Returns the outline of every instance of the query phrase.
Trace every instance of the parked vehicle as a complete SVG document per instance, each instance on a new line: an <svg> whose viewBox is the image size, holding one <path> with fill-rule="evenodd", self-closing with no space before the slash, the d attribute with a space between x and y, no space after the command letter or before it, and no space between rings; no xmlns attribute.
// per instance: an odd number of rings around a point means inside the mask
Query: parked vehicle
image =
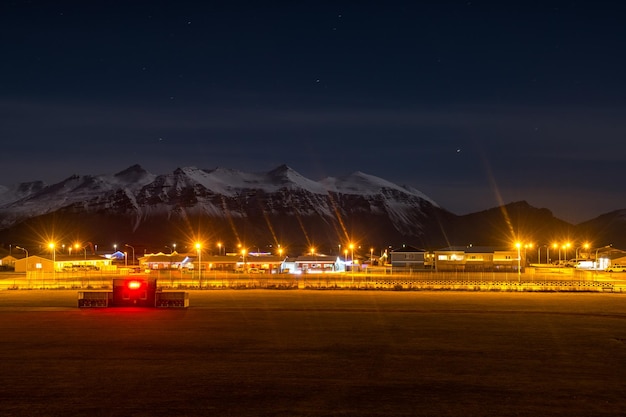
<svg viewBox="0 0 626 417"><path fill-rule="evenodd" d="M604 270L607 272L626 272L626 265L623 265L617 264L615 265L611 265Z"/></svg>

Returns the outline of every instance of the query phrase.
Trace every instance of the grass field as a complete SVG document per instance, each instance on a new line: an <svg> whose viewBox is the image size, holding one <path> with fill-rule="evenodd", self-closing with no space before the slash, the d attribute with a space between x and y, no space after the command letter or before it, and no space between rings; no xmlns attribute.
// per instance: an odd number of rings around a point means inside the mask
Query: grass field
<svg viewBox="0 0 626 417"><path fill-rule="evenodd" d="M0 291L0 361L0 415L4 416L534 416L625 416L626 406L624 376L626 372L626 296L619 294L581 293L396 292L239 290L191 291L189 309L76 309L76 291L32 291Z"/></svg>

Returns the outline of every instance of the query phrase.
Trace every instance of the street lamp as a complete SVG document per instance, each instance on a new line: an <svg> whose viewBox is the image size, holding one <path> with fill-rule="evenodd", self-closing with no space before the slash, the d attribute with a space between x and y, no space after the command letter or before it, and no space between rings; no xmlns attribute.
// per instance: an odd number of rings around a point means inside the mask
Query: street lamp
<svg viewBox="0 0 626 417"><path fill-rule="evenodd" d="M28 273L28 259L29 255L27 250L24 248L19 246L15 246L15 248L21 250L25 252L26 256L26 266L25 268Z"/></svg>
<svg viewBox="0 0 626 417"><path fill-rule="evenodd" d="M201 245L200 243L196 243L195 245L198 255L198 266L199 270L198 274L199 278L199 285L200 289L202 288L201 277L202 270L201 257Z"/></svg>
<svg viewBox="0 0 626 417"><path fill-rule="evenodd" d="M55 243L51 242L48 245L52 252L53 258L53 280L57 279L56 278L56 258Z"/></svg>
<svg viewBox="0 0 626 417"><path fill-rule="evenodd" d="M132 246L128 244L125 244L125 247L128 247L132 249L132 265L134 265L135 261L135 248Z"/></svg>
<svg viewBox="0 0 626 417"><path fill-rule="evenodd" d="M579 249L583 248L587 250L588 250L590 245L588 243L584 243L583 245L577 248L576 249L576 261L578 261L579 255ZM588 256L588 253L587 254Z"/></svg>
<svg viewBox="0 0 626 417"><path fill-rule="evenodd" d="M527 259L527 249L531 249L533 248L533 244L531 243L529 243L524 245L524 266L527 266L528 264Z"/></svg>
<svg viewBox="0 0 626 417"><path fill-rule="evenodd" d="M547 251L546 262L547 265L549 262L549 245L545 245L539 246L538 244L538 256L537 263L540 264L541 264L541 257L540 252L541 254L541 248L546 247Z"/></svg>
<svg viewBox="0 0 626 417"><path fill-rule="evenodd" d="M560 263L561 258L560 255L560 248L558 244L557 243L553 243L552 246L554 250L559 250L559 265Z"/></svg>
<svg viewBox="0 0 626 417"><path fill-rule="evenodd" d="M218 255L222 256L221 255L221 253L222 243L220 242L217 243L218 249Z"/></svg>
<svg viewBox="0 0 626 417"><path fill-rule="evenodd" d="M353 270L354 258L354 244L350 242L349 247L351 251L351 270Z"/></svg>
<svg viewBox="0 0 626 417"><path fill-rule="evenodd" d="M571 245L568 241L564 246L564 260L567 264L568 263L567 254L567 250Z"/></svg>
<svg viewBox="0 0 626 417"><path fill-rule="evenodd" d="M77 251L80 247L81 246L77 243L76 244L75 242L74 247ZM84 253L84 258L86 261L86 247L87 246L83 247Z"/></svg>
<svg viewBox="0 0 626 417"><path fill-rule="evenodd" d="M247 272L246 262L246 258L245 257L247 252L245 248L241 249L241 250L243 265L244 272Z"/></svg>
<svg viewBox="0 0 626 417"><path fill-rule="evenodd" d="M517 266L518 278L518 282L522 281L521 280L521 243L519 242L518 241L515 245L517 249Z"/></svg>
<svg viewBox="0 0 626 417"><path fill-rule="evenodd" d="M372 266L373 262L373 248L370 248L370 267Z"/></svg>
<svg viewBox="0 0 626 417"><path fill-rule="evenodd" d="M596 249L595 260L594 258L595 267L596 271L598 268L599 270L600 264L598 260L598 253L600 249L604 249L611 248L612 246L612 244L610 244L603 247L599 248Z"/></svg>

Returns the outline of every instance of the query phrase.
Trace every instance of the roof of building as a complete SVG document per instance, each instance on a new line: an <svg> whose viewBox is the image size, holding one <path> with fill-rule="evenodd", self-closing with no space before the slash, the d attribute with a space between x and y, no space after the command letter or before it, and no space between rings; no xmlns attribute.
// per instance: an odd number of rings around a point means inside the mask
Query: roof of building
<svg viewBox="0 0 626 417"><path fill-rule="evenodd" d="M517 250L513 248L500 247L486 246L475 246L471 245L469 246L452 246L435 250L435 252L454 252L477 253L491 253L499 251L506 251Z"/></svg>
<svg viewBox="0 0 626 417"><path fill-rule="evenodd" d="M407 245L405 245L401 247L396 249L392 249L392 253L396 253L413 252L426 252L426 250L424 249L417 248L413 246Z"/></svg>

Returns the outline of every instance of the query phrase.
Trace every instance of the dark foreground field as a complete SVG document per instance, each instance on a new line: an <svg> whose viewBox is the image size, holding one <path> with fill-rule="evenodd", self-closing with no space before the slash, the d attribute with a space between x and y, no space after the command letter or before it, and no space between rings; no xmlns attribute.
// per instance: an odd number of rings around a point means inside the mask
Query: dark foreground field
<svg viewBox="0 0 626 417"><path fill-rule="evenodd" d="M184 310L127 309L77 309L75 291L0 291L0 415L6 416L534 416L626 416L626 296L613 294L415 292L287 291L227 291L190 292L191 308Z"/></svg>

